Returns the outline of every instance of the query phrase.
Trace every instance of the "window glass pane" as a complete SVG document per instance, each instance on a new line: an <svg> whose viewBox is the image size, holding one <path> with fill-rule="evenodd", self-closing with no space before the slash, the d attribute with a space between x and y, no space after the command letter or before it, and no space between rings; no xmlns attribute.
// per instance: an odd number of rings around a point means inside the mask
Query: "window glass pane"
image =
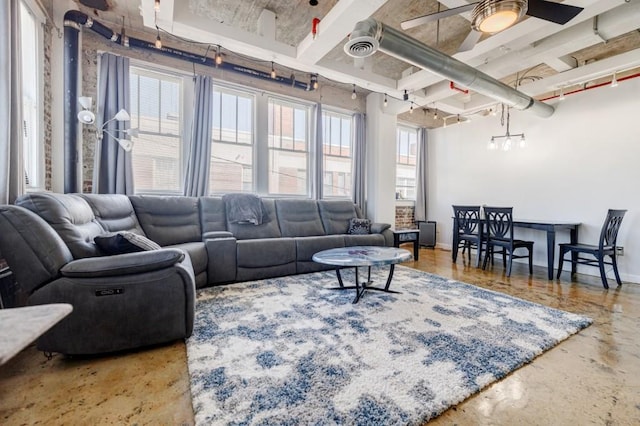
<svg viewBox="0 0 640 426"><path fill-rule="evenodd" d="M214 86L213 127L211 157L209 181L209 189L211 193L220 193L253 191L253 102L253 96L248 93L223 87Z"/></svg>
<svg viewBox="0 0 640 426"><path fill-rule="evenodd" d="M416 195L416 165L417 143L417 129L403 126L399 126L397 130L397 153L396 176L396 199L415 199Z"/></svg>
<svg viewBox="0 0 640 426"><path fill-rule="evenodd" d="M40 106L39 99L41 99L38 72L40 68L40 60L41 56L39 38L41 33L35 17L24 3L20 3L21 46L22 86L22 124L25 183L26 188L44 188L44 183L42 178L43 174L41 169L43 153L42 141L40 135Z"/></svg>
<svg viewBox="0 0 640 426"><path fill-rule="evenodd" d="M338 113L331 111L323 111L323 126L324 130L323 137L327 138L323 142L323 167L324 171L323 178L323 197L327 198L334 197L349 197L351 194L351 171L352 167L351 148L352 144L351 125L351 117L347 115Z"/></svg>
<svg viewBox="0 0 640 426"><path fill-rule="evenodd" d="M133 172L136 192L180 192L182 187L182 160L183 142L181 137L182 129L182 79L178 76L136 67L130 67L130 81L138 80L136 84L130 84L131 103L130 104L132 123L138 123L139 133L137 137L132 137L134 144L132 155Z"/></svg>
<svg viewBox="0 0 640 426"><path fill-rule="evenodd" d="M309 145L307 125L309 113L309 108L303 105L274 99L269 99L268 107L269 111L269 156L268 160L269 180L268 190L270 194L295 195L308 195L308 179Z"/></svg>

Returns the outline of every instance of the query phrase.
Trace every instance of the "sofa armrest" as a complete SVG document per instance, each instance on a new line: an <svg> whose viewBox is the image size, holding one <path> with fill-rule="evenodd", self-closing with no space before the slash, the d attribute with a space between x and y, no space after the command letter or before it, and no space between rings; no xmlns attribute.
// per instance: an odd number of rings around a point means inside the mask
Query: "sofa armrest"
<svg viewBox="0 0 640 426"><path fill-rule="evenodd" d="M232 233L228 231L209 231L211 232L207 232L202 235L202 240L204 241L209 239L224 238L233 237Z"/></svg>
<svg viewBox="0 0 640 426"><path fill-rule="evenodd" d="M208 285L235 281L236 277L237 263L237 250L235 237L222 238L208 239L204 241L206 247L208 259L207 273Z"/></svg>
<svg viewBox="0 0 640 426"><path fill-rule="evenodd" d="M384 230L388 229L392 226L391 225L386 223L371 223L371 233L383 233Z"/></svg>
<svg viewBox="0 0 640 426"><path fill-rule="evenodd" d="M86 258L75 260L62 267L60 271L63 277L78 278L91 278L138 274L158 270L169 267L182 261L185 257L185 253L178 249L163 249L118 255Z"/></svg>

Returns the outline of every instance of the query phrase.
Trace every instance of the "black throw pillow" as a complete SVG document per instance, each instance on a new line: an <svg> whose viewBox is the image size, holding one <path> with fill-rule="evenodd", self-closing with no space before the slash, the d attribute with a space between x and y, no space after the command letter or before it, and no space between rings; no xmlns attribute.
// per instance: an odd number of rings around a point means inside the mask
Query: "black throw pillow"
<svg viewBox="0 0 640 426"><path fill-rule="evenodd" d="M368 219L352 218L349 223L348 234L355 234L357 235L370 234L371 228L371 221Z"/></svg>
<svg viewBox="0 0 640 426"><path fill-rule="evenodd" d="M95 237L94 241L101 251L108 255L113 255L153 250L159 250L161 247L153 241L143 236L131 232L121 231L122 232L105 234Z"/></svg>

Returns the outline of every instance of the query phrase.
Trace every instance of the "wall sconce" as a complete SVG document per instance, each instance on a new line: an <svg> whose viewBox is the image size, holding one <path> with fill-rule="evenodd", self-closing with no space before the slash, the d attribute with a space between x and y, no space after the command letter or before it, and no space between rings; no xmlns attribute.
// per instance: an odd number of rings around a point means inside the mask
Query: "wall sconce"
<svg viewBox="0 0 640 426"><path fill-rule="evenodd" d="M96 130L97 136L99 140L102 140L105 133L116 141L117 141L121 148L127 152L131 151L134 143L128 137L138 137L138 129L127 129L125 130L115 129L115 132L123 133L126 136L123 138L119 138L105 128L112 121L126 122L130 121L130 114L123 108L110 119L103 123L99 129L95 124L95 114L91 111L92 103L92 97L79 97L78 100L83 109L83 110L78 113L77 118L82 124L93 125Z"/></svg>
<svg viewBox="0 0 640 426"><path fill-rule="evenodd" d="M514 134L510 134L510 114L509 109L507 106L506 123L506 131L505 135L492 136L487 146L488 150L498 150L498 140L504 139L501 146L502 150L507 151L511 150L513 148L514 138L518 138L518 148L526 148L526 141L524 133ZM505 107L502 104L502 113L501 120L504 120L504 111Z"/></svg>

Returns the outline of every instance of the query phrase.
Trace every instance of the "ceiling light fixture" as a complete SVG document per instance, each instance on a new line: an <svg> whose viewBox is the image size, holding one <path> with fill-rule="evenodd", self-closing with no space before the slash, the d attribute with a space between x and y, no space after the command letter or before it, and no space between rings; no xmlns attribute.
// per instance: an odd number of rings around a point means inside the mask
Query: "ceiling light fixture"
<svg viewBox="0 0 640 426"><path fill-rule="evenodd" d="M383 106L386 107L387 107L388 103L387 95L385 92L384 97Z"/></svg>
<svg viewBox="0 0 640 426"><path fill-rule="evenodd" d="M318 0L310 0L309 3L312 6L317 6L318 4Z"/></svg>
<svg viewBox="0 0 640 426"><path fill-rule="evenodd" d="M357 85L353 84L353 88L352 92L351 97L352 100L356 100L357 99L356 86Z"/></svg>
<svg viewBox="0 0 640 426"><path fill-rule="evenodd" d="M562 86L560 89L560 93L558 98L560 102L561 101L565 100L565 97L564 92Z"/></svg>
<svg viewBox="0 0 640 426"><path fill-rule="evenodd" d="M272 64L271 71L270 75L272 79L276 79L277 77L277 75L274 67L274 63L272 60Z"/></svg>
<svg viewBox="0 0 640 426"><path fill-rule="evenodd" d="M610 87L614 88L618 86L617 76L617 72L614 72L611 82Z"/></svg>
<svg viewBox="0 0 640 426"><path fill-rule="evenodd" d="M526 142L524 133L514 134L510 134L510 110L507 106L506 111L506 131L505 135L492 136L487 146L488 150L497 150L497 140L504 139L501 147L503 151L508 151L512 149L513 145L513 137L519 137L519 148L526 148ZM502 113L501 120L504 125L505 108L502 104Z"/></svg>
<svg viewBox="0 0 640 426"><path fill-rule="evenodd" d="M527 11L528 4L526 0L483 0L473 9L472 16L472 26L474 30L486 33L497 33L511 26L519 20Z"/></svg>

